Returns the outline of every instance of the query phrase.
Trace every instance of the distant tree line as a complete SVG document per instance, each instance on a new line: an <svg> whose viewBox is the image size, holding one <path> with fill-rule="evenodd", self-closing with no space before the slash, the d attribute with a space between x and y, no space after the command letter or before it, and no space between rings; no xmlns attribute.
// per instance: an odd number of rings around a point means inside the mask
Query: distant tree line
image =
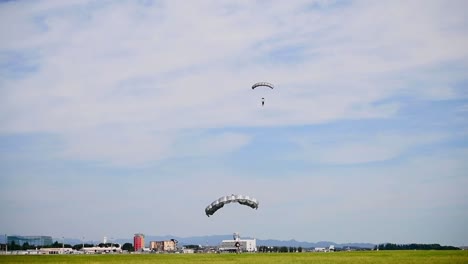
<svg viewBox="0 0 468 264"><path fill-rule="evenodd" d="M53 244L49 245L41 246L31 245L27 242L23 243L23 245L19 245L14 242L16 241L12 241L8 246L8 250L32 250L42 248L62 248L60 247L68 248L74 248L72 249L78 250L82 249L83 245L83 243L77 244L73 246L70 244L63 244L56 241ZM101 243L96 245L92 244L88 244L86 243L85 242L84 247L92 247L96 246L101 247L117 247L118 245L119 244L107 243ZM122 245L122 250L133 251L134 251L134 246L130 243L126 243Z"/></svg>
<svg viewBox="0 0 468 264"><path fill-rule="evenodd" d="M383 250L460 250L460 248L451 246L442 246L439 244L400 244L384 243L386 244L381 244L377 245L374 249Z"/></svg>
<svg viewBox="0 0 468 264"><path fill-rule="evenodd" d="M280 253L297 252L302 252L304 248L300 247L292 247L280 246L282 247L274 246L259 246L258 248L258 252L262 252L266 253L270 252L275 253Z"/></svg>

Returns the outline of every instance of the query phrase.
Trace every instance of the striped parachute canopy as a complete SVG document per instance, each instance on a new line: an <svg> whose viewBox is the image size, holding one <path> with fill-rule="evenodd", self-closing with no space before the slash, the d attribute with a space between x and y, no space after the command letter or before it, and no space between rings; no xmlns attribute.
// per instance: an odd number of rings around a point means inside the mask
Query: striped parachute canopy
<svg viewBox="0 0 468 264"><path fill-rule="evenodd" d="M252 87L252 89L254 89L258 87L267 87L273 89L274 87L274 85L270 83L266 82L257 82L259 83L255 83Z"/></svg>
<svg viewBox="0 0 468 264"><path fill-rule="evenodd" d="M241 195L237 195L231 194L233 195L224 196L219 198L206 207L205 212L208 217L212 215L226 204L231 203L237 203L251 207L253 209L258 209L258 202L255 198L251 198L248 196Z"/></svg>

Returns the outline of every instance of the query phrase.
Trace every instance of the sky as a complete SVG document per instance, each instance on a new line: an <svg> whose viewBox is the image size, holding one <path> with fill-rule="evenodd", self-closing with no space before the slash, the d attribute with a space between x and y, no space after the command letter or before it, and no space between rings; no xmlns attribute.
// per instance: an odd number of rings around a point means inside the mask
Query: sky
<svg viewBox="0 0 468 264"><path fill-rule="evenodd" d="M363 1L303 0L281 1L222 0L170 1L58 1L1 1L0 9L0 230L3 234L34 235L101 240L105 236L115 238L132 238L134 233L185 237L233 233L261 239L383 243L437 243L457 246L468 245L468 48L468 2L461 0ZM227 205L209 218L205 215L204 208L217 198L230 194L250 195L260 201L258 210L236 204ZM263 81L275 84L275 89L251 88L252 84Z"/></svg>

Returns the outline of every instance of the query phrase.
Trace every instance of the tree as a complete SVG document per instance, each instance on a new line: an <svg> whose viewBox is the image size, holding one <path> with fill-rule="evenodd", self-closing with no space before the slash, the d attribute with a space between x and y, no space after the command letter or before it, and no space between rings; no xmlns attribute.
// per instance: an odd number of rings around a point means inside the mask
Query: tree
<svg viewBox="0 0 468 264"><path fill-rule="evenodd" d="M81 250L83 248L83 244L81 243L79 244L77 244L72 247L73 249L77 250ZM84 247L94 247L94 245L92 244L84 244Z"/></svg>
<svg viewBox="0 0 468 264"><path fill-rule="evenodd" d="M439 244L397 244L388 243L384 244L381 244L376 247L380 250L459 250L459 248L451 246L442 246Z"/></svg>
<svg viewBox="0 0 468 264"><path fill-rule="evenodd" d="M29 245L29 244L28 242L24 242L22 246L22 250L34 249L34 245Z"/></svg>
<svg viewBox="0 0 468 264"><path fill-rule="evenodd" d="M72 248L72 249L77 250L81 250L83 246L82 244L75 244Z"/></svg>
<svg viewBox="0 0 468 264"><path fill-rule="evenodd" d="M134 250L134 248L132 244L130 243L125 243L124 245L123 243L122 250L126 250L130 252L133 252Z"/></svg>
<svg viewBox="0 0 468 264"><path fill-rule="evenodd" d="M20 245L16 245L15 240L14 242L13 240L9 246L9 250L21 250L21 246Z"/></svg>
<svg viewBox="0 0 468 264"><path fill-rule="evenodd" d="M185 248L190 249L199 250L200 248L201 250L200 245L194 245L190 244L192 245L186 245Z"/></svg>

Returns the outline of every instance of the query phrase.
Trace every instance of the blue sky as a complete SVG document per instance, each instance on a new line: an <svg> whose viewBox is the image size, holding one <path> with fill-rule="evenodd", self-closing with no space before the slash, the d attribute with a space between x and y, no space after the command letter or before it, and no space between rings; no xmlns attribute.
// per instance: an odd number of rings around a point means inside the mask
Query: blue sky
<svg viewBox="0 0 468 264"><path fill-rule="evenodd" d="M130 238L135 233L182 236L239 233L252 237L311 241L421 243L468 245L468 228L468 172L468 22L464 10L468 9L466 1L246 1L10 1L0 3L0 186L1 233L99 239L103 237ZM258 210L233 205L227 206L208 219L203 210L212 200L231 193L251 195L261 202ZM275 84L275 89L250 89L252 83L266 81ZM267 99L264 108L260 104L262 96Z"/></svg>

